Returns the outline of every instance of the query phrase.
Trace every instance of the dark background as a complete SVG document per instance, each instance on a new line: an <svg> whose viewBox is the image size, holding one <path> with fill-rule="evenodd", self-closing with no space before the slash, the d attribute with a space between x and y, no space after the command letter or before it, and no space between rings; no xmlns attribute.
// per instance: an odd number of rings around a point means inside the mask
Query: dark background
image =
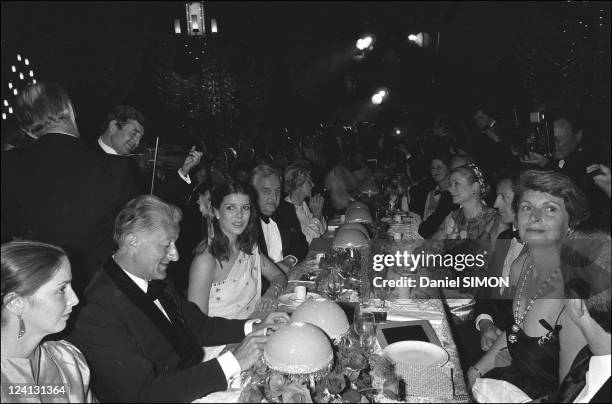
<svg viewBox="0 0 612 404"><path fill-rule="evenodd" d="M205 2L207 18L217 18L219 33L201 41L189 41L174 34L173 18L185 19L184 2L2 2L2 99L12 99L6 81L13 79L10 67L19 52L30 59L38 81L57 81L65 87L73 99L83 137L92 139L100 135L98 124L112 105L131 103L146 115L148 137L161 136L165 143L189 144L196 137L219 143L247 136L273 142L280 132L298 136L323 122L342 124L365 120L378 122L381 127L404 126L418 133L430 125L434 113L445 112L470 122L472 105L485 101L492 101L506 121L514 117L514 109L522 117L541 104L559 101L582 107L592 127L592 139L609 143L610 73L610 2L452 2ZM374 49L360 61L354 59L356 40L365 33L375 34ZM432 47L424 50L405 40L408 33L431 32L435 40ZM390 90L390 98L379 108L372 107L368 98L382 85Z"/></svg>

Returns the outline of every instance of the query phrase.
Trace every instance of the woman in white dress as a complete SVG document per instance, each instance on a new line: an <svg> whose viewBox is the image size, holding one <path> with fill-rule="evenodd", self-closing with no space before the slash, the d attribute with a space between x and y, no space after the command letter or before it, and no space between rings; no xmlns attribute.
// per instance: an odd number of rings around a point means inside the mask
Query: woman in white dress
<svg viewBox="0 0 612 404"><path fill-rule="evenodd" d="M284 289L287 283L287 276L272 262L264 254L260 254L257 244L256 210L252 209L253 191L250 185L235 181L218 185L212 190L211 201L214 214L213 221L214 234L210 241L203 240L196 249L196 253L190 269L188 293L188 300L196 303L205 315L235 319L245 319L258 308L265 310L272 308L278 296ZM261 296L261 275L271 281L271 287Z"/></svg>

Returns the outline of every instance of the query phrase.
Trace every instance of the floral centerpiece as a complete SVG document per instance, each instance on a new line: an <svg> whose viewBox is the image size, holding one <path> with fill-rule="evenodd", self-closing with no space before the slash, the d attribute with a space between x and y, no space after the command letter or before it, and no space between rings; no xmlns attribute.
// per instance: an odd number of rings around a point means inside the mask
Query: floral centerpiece
<svg viewBox="0 0 612 404"><path fill-rule="evenodd" d="M322 371L318 371L314 374L296 374L290 369L285 370L269 366L265 358L261 360L250 370L251 382L245 387L238 402L270 402L277 403L300 402L335 403L373 402L376 395L383 391L392 398L397 398L397 390L398 380L394 373L391 363L381 356L368 354L360 346L357 337L353 331L342 338L340 342L333 346L333 359L329 367Z"/></svg>

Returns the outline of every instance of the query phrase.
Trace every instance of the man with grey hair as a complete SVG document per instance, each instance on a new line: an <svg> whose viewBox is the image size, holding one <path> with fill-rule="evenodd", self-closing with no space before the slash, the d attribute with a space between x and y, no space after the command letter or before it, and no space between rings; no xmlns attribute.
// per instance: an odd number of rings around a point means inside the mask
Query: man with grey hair
<svg viewBox="0 0 612 404"><path fill-rule="evenodd" d="M78 295L113 248L112 233L113 219L122 206L138 193L136 183L126 161L110 160L90 150L80 139L73 105L66 91L57 84L38 83L27 86L17 97L15 110L17 121L22 130L36 140L33 144L8 151L3 155L1 175L2 243L15 238L21 238L57 244L65 248L69 255L73 271L73 286Z"/></svg>
<svg viewBox="0 0 612 404"><path fill-rule="evenodd" d="M260 228L258 243L261 250L286 273L300 260L304 258L308 252L308 243L303 233L293 206L281 198L281 174L279 170L269 165L263 164L254 168L251 174L251 183L257 191L258 206L260 214L259 224ZM264 287L268 285L264 281Z"/></svg>
<svg viewBox="0 0 612 404"><path fill-rule="evenodd" d="M180 258L175 244L179 234L180 210L155 196L142 195L129 202L116 218L114 239L119 246L86 290L85 298L87 303L80 313L69 339L84 352L95 378L93 390L100 401L145 402L189 402L215 391L226 389L230 380L251 367L259 358L267 340L266 329L276 329L289 320L287 313L272 313L264 320L231 320L205 316L195 304L187 301L178 295L171 282L165 282L169 263ZM235 351L224 353L214 359L203 361L202 346L242 342Z"/></svg>

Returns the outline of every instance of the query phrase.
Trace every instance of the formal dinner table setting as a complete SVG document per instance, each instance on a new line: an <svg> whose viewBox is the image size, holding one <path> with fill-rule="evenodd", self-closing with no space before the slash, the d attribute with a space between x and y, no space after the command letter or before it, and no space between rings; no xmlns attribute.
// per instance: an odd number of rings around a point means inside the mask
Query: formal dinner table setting
<svg viewBox="0 0 612 404"><path fill-rule="evenodd" d="M309 254L289 272L287 288L278 297L273 311L284 311L291 315L291 322L270 336L261 359L254 367L231 382L228 390L211 394L194 402L410 402L471 402L454 340L441 293L419 293L420 288L379 285L381 279L391 280L414 276L412 272L392 266L379 271L373 269L372 255L383 250L415 250L423 248L424 241L416 237L393 237L388 223L406 226L401 233L410 235L409 226L418 228L418 218L408 213L397 213L397 217L374 221L366 204L355 202L343 216L330 221L327 233L311 242ZM263 318L268 312L256 311L251 318Z"/></svg>

